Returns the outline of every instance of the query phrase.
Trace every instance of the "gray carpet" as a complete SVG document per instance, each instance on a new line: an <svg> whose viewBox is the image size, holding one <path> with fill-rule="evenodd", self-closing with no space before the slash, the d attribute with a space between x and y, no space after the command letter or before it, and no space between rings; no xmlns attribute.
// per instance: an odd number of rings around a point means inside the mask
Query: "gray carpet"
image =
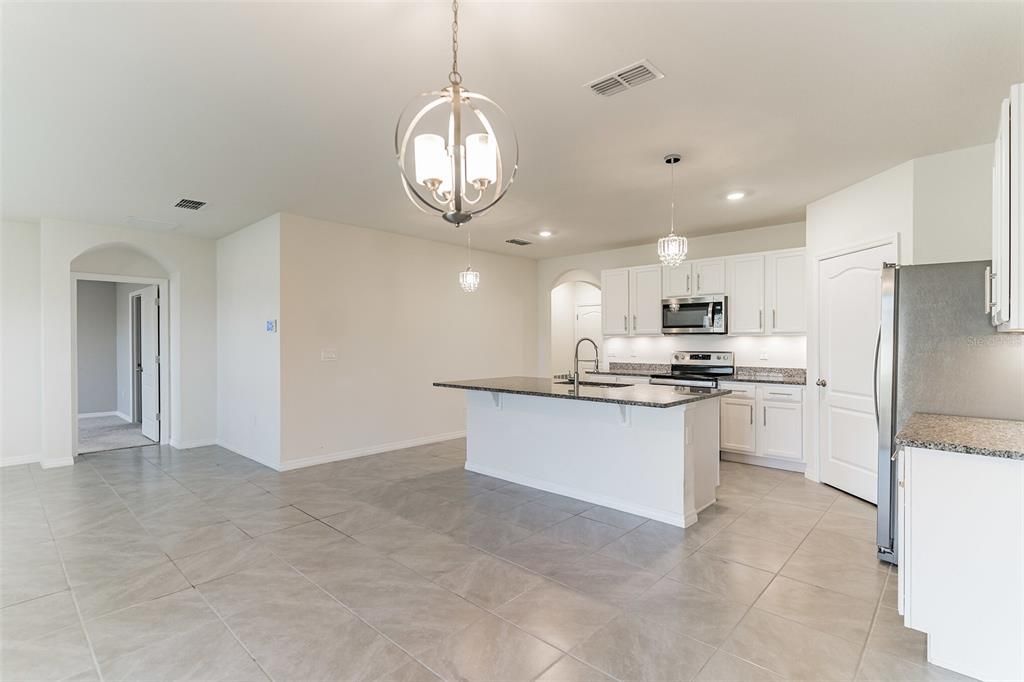
<svg viewBox="0 0 1024 682"><path fill-rule="evenodd" d="M103 416L79 419L79 454L88 453L154 444L154 442L142 435L140 424L128 422L116 416Z"/></svg>

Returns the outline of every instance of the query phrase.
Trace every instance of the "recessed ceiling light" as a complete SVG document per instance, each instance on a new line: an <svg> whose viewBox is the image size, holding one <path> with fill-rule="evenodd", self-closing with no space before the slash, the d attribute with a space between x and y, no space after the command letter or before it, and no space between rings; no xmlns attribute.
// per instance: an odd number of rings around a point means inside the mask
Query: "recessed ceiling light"
<svg viewBox="0 0 1024 682"><path fill-rule="evenodd" d="M746 193L742 191L735 191L727 194L726 199L730 201L737 201L743 199L746 195Z"/></svg>
<svg viewBox="0 0 1024 682"><path fill-rule="evenodd" d="M547 238L551 237L553 233L549 230L542 230L538 232L538 236L542 237L543 238Z"/></svg>

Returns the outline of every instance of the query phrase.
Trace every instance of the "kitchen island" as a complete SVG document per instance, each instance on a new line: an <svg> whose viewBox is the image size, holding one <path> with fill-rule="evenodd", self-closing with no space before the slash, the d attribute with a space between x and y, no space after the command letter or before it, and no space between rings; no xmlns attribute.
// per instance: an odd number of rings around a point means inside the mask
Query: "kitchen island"
<svg viewBox="0 0 1024 682"><path fill-rule="evenodd" d="M719 398L730 391L720 389L646 385L604 385L581 382L578 392L572 383L537 377L503 377L437 382L434 386L466 390L467 470L578 499L682 527L696 523L698 512L714 503L719 469Z"/></svg>

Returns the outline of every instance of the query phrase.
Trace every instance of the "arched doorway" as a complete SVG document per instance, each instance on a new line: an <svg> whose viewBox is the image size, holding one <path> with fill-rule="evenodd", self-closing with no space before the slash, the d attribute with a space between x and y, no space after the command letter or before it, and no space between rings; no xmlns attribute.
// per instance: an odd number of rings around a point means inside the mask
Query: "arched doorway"
<svg viewBox="0 0 1024 682"><path fill-rule="evenodd" d="M142 251L130 245L109 243L87 250L71 260L71 365L74 447L75 454L99 452L168 442L170 435L170 382L169 274L161 264Z"/></svg>
<svg viewBox="0 0 1024 682"><path fill-rule="evenodd" d="M550 363L552 375L566 374L573 371L574 348L579 339L584 337L591 338L601 349L603 339L601 333L601 290L595 278L584 271L571 271L558 278L552 287L550 294ZM581 357L592 358L592 350L581 350Z"/></svg>

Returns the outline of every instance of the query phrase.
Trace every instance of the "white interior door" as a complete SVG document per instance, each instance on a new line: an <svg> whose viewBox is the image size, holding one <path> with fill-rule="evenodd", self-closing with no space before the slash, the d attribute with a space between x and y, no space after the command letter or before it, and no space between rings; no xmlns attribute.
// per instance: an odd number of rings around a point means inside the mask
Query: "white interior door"
<svg viewBox="0 0 1024 682"><path fill-rule="evenodd" d="M140 294L141 300L141 356L142 378L141 383L142 431L144 436L156 442L160 441L160 425L159 414L160 410L159 333L158 287L154 285L141 290Z"/></svg>
<svg viewBox="0 0 1024 682"><path fill-rule="evenodd" d="M600 349L602 341L601 305L578 305L576 308L576 326L575 341L577 342L582 338L589 338L595 341Z"/></svg>
<svg viewBox="0 0 1024 682"><path fill-rule="evenodd" d="M896 261L896 245L891 243L841 255L821 261L819 267L819 379L826 384L819 389L819 450L822 481L873 503L877 500L877 427L874 396L875 356L879 335L882 263Z"/></svg>

